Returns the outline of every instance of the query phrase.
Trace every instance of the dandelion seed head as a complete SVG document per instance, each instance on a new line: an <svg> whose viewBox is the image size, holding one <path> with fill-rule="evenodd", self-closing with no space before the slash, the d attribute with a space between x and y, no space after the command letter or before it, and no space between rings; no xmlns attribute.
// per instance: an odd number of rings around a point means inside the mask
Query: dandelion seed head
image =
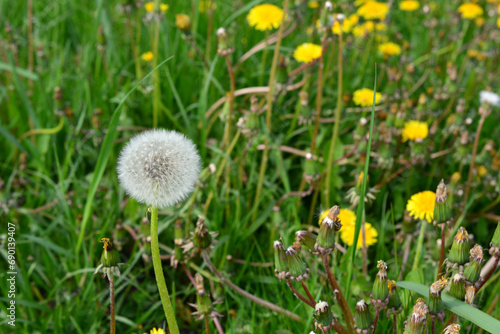
<svg viewBox="0 0 500 334"><path fill-rule="evenodd" d="M162 207L174 205L184 199L192 192L197 181L201 166L201 160L194 144L182 134L174 131L160 130L150 130L133 137L120 153L117 166L118 177L122 186L128 194L139 202L149 206Z"/></svg>

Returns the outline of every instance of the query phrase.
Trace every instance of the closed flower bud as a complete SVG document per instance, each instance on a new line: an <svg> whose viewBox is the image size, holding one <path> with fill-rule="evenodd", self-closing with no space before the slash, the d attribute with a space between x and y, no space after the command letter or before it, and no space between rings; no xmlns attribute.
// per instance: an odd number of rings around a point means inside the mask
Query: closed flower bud
<svg viewBox="0 0 500 334"><path fill-rule="evenodd" d="M471 283L475 283L480 277L481 270L484 260L483 251L480 245L476 244L470 251L470 261L465 269L464 274L465 279Z"/></svg>
<svg viewBox="0 0 500 334"><path fill-rule="evenodd" d="M274 250L275 260L275 276L278 277L281 281L281 279L285 279L288 271L288 267L286 259L286 252L283 244L279 241L275 241L273 246Z"/></svg>
<svg viewBox="0 0 500 334"><path fill-rule="evenodd" d="M193 237L193 241L195 246L200 249L205 249L209 247L211 245L212 241L212 237L207 228L205 224L205 218L201 216L199 216L197 221L196 226Z"/></svg>
<svg viewBox="0 0 500 334"><path fill-rule="evenodd" d="M402 309L402 303L398 294L397 289L396 282L393 280L388 280L387 282L389 294L389 298L387 306L389 310L394 312L399 311Z"/></svg>
<svg viewBox="0 0 500 334"><path fill-rule="evenodd" d="M443 334L459 334L461 326L457 324L452 324L448 326L447 326L444 331Z"/></svg>
<svg viewBox="0 0 500 334"><path fill-rule="evenodd" d="M426 316L428 312L427 306L422 298L418 298L413 310L413 312L410 317L409 321L407 323L403 334L422 334L426 333Z"/></svg>
<svg viewBox="0 0 500 334"><path fill-rule="evenodd" d="M437 188L436 193L436 202L434 208L434 213L433 218L436 223L445 223L450 220L451 216L450 206L447 200L447 189L443 179L441 181Z"/></svg>
<svg viewBox="0 0 500 334"><path fill-rule="evenodd" d="M442 301L441 295L442 291L448 284L447 278L442 277L442 278L435 282L430 286L429 293L429 303L428 307L429 309L429 313L433 315L438 317L442 322L445 316L444 311L444 307Z"/></svg>
<svg viewBox="0 0 500 334"><path fill-rule="evenodd" d="M468 234L466 230L461 226L454 238L453 242L448 258L449 262L456 263L462 265L468 262L469 256L469 243Z"/></svg>
<svg viewBox="0 0 500 334"><path fill-rule="evenodd" d="M318 236L314 234L304 230L303 230L296 232L296 241L300 242L302 245L310 249L310 250L314 250L314 246L316 242L317 237Z"/></svg>
<svg viewBox="0 0 500 334"><path fill-rule="evenodd" d="M372 292L372 298L378 303L383 303L387 298L389 293L388 289L387 276L387 265L383 260L378 260L377 267L379 270L375 279Z"/></svg>
<svg viewBox="0 0 500 334"><path fill-rule="evenodd" d="M314 159L313 155L311 153L307 153L305 157L304 164L304 177L306 181L310 183L318 179L319 177L319 169L317 163Z"/></svg>
<svg viewBox="0 0 500 334"><path fill-rule="evenodd" d="M196 305L197 311L201 315L208 315L211 311L212 307L212 303L210 298L208 294L206 292L204 288L204 281L202 276L198 273L195 274L195 278L197 293L197 303Z"/></svg>
<svg viewBox="0 0 500 334"><path fill-rule="evenodd" d="M119 265L118 260L118 253L109 238L102 238L100 242L103 243L103 251L101 257L101 263L96 269L94 273L95 275L102 267L104 276L107 276L110 281L112 280L112 276L115 272L120 278L120 272L118 266Z"/></svg>
<svg viewBox="0 0 500 334"><path fill-rule="evenodd" d="M334 325L335 321L332 313L329 309L328 303L323 301L319 301L315 306L314 316L315 324L315 329L320 329L323 333L327 333Z"/></svg>
<svg viewBox="0 0 500 334"><path fill-rule="evenodd" d="M364 332L364 330L369 330L372 325L373 320L369 308L368 304L362 299L356 304L355 309L355 322L356 328L362 332Z"/></svg>
<svg viewBox="0 0 500 334"><path fill-rule="evenodd" d="M465 294L465 278L462 274L456 273L451 280L451 284L449 292L450 295L459 300L464 300Z"/></svg>
<svg viewBox="0 0 500 334"><path fill-rule="evenodd" d="M340 210L338 206L333 206L329 211L326 217L322 220L319 232L314 249L318 252L322 254L329 254L333 249L335 242L335 232L339 231L342 225L338 217Z"/></svg>
<svg viewBox="0 0 500 334"><path fill-rule="evenodd" d="M218 46L218 51L219 55L224 56L229 54L233 52L233 50L229 45L229 41L227 33L225 29L221 27L217 30Z"/></svg>
<svg viewBox="0 0 500 334"><path fill-rule="evenodd" d="M303 281L309 277L309 270L304 262L301 258L298 253L293 247L289 247L286 251L286 258L288 269L287 277L294 281Z"/></svg>

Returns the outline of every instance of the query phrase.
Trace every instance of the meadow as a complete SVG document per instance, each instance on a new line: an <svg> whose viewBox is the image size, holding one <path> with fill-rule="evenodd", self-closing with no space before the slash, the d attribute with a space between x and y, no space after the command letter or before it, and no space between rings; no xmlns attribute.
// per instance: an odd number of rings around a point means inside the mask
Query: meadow
<svg viewBox="0 0 500 334"><path fill-rule="evenodd" d="M500 96L500 2L496 0L401 0L394 1L224 0L147 1L121 0L0 0L0 250L2 265L0 289L0 333L280 333L470 333L500 333Z"/></svg>

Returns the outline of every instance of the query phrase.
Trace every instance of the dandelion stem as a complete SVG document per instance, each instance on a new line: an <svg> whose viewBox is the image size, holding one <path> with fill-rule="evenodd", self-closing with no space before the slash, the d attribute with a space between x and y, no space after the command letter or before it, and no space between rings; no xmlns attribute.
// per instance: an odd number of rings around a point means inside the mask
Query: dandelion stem
<svg viewBox="0 0 500 334"><path fill-rule="evenodd" d="M308 305L313 308L314 308L316 303L308 299L297 291L293 286L289 279L288 281L287 279L287 284L290 289L294 295L295 296Z"/></svg>
<svg viewBox="0 0 500 334"><path fill-rule="evenodd" d="M254 207L256 207L261 199L261 193L268 160L271 130L271 121L273 101L274 83L275 74L277 66L279 55L284 26L284 22L287 15L288 0L284 0L283 13L283 17L278 32L278 39L275 47L269 81L269 89L267 97L266 124L267 135L265 137L265 149L262 157L256 189L254 201ZM253 222L257 218L258 210L254 210L251 221Z"/></svg>
<svg viewBox="0 0 500 334"><path fill-rule="evenodd" d="M424 219L421 222L421 227L419 237L417 243L417 247L415 256L412 268L412 270L414 270L418 269L419 263L420 258L423 244L425 231L427 223Z"/></svg>
<svg viewBox="0 0 500 334"><path fill-rule="evenodd" d="M205 333L208 334L210 333L209 328L209 319L206 315L205 318Z"/></svg>
<svg viewBox="0 0 500 334"><path fill-rule="evenodd" d="M431 333L433 334L437 333L435 331L435 317L432 317L431 320Z"/></svg>
<svg viewBox="0 0 500 334"><path fill-rule="evenodd" d="M378 305L376 308L376 313L375 318L373 324L373 328L371 333L373 334L377 331L376 330L378 323L380 312L380 308Z"/></svg>
<svg viewBox="0 0 500 334"><path fill-rule="evenodd" d="M214 317L213 320L219 334L224 334L224 331L220 323L218 318L216 317Z"/></svg>
<svg viewBox="0 0 500 334"><path fill-rule="evenodd" d="M493 263L493 265L487 274L479 281L479 285L476 288L475 293L477 294L479 291L493 274L499 264L500 256L496 255L494 257L495 259Z"/></svg>
<svg viewBox="0 0 500 334"><path fill-rule="evenodd" d="M351 333L355 333L354 329L353 316L346 300L334 275L333 274L329 265L327 255L321 255L324 264L328 279L333 291L334 295L342 310L343 315L347 325L348 331Z"/></svg>
<svg viewBox="0 0 500 334"><path fill-rule="evenodd" d="M301 280L301 284L309 299L309 300L315 304L316 304L316 302L312 295L311 294L308 288L307 289L307 285L302 281Z"/></svg>
<svg viewBox="0 0 500 334"><path fill-rule="evenodd" d="M397 315L394 311L393 316L393 334L397 334Z"/></svg>
<svg viewBox="0 0 500 334"><path fill-rule="evenodd" d="M112 273L110 276L109 274L110 292L110 334L115 334L115 295L114 278Z"/></svg>
<svg viewBox="0 0 500 334"><path fill-rule="evenodd" d="M330 189L331 185L334 151L336 144L339 130L340 120L340 116L342 105L343 77L343 73L342 40L342 33L340 28L338 47L338 67L337 98L337 102L335 114L335 119L333 132L331 138L327 164L326 179L323 185L324 200L323 203L326 207L331 202Z"/></svg>
<svg viewBox="0 0 500 334"><path fill-rule="evenodd" d="M179 334L179 330L177 324L174 311L170 299L163 272L160 255L158 236L158 208L153 206L151 209L151 253L154 270L159 292L170 333L175 334Z"/></svg>
<svg viewBox="0 0 500 334"><path fill-rule="evenodd" d="M444 260L445 246L445 228L446 224L441 224L441 243L440 258L438 266L438 272L436 280L440 280L439 279L443 272L442 268Z"/></svg>

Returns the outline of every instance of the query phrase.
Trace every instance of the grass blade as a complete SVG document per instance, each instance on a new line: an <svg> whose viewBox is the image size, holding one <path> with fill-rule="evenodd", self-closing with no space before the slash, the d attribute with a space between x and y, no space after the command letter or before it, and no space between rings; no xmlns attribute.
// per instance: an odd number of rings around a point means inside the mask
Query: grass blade
<svg viewBox="0 0 500 334"><path fill-rule="evenodd" d="M475 324L488 332L495 334L500 334L500 321L492 317L486 313L474 307L456 299L453 297L446 294L442 294L442 300L445 307L452 312L465 319ZM418 283L406 281L397 282L397 286L413 291L428 298L429 287Z"/></svg>
<svg viewBox="0 0 500 334"><path fill-rule="evenodd" d="M346 292L346 299L349 300L350 291L350 287L356 251L357 241L359 237L364 209L364 200L366 192L366 188L368 172L369 167L374 121L376 94L377 72L376 63L375 66L374 92L372 108L370 120L369 140L368 141L366 155L361 192L357 212L355 230L353 242L349 249L348 256L350 256L350 260L348 264L348 271L347 276L345 294Z"/></svg>
<svg viewBox="0 0 500 334"><path fill-rule="evenodd" d="M105 168L110 155L114 140L116 136L116 130L120 117L122 108L129 95L156 70L168 61L173 58L173 55L162 62L146 75L137 83L130 90L121 101L113 113L111 121L100 152L96 166L86 200L81 225L80 232L75 250L76 253L79 253L83 240L87 223L91 215L93 202L95 193L104 173Z"/></svg>

